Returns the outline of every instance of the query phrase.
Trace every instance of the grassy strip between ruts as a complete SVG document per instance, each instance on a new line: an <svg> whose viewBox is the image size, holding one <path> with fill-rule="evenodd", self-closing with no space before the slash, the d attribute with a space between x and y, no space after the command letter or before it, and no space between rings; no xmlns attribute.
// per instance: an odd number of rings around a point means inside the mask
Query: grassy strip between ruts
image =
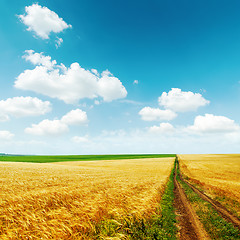
<svg viewBox="0 0 240 240"><path fill-rule="evenodd" d="M181 184L189 200L193 206L201 222L203 223L204 227L211 237L212 239L225 240L233 240L240 239L240 231L231 224L221 217L218 213L211 205L211 204L199 197L197 193L196 193L184 182L180 180L179 173L180 175L179 167L177 167L177 178L178 180Z"/></svg>
<svg viewBox="0 0 240 240"><path fill-rule="evenodd" d="M210 195L212 199L217 201L223 205L226 209L232 213L239 219L240 219L239 211L240 207L240 203L235 200L227 196L227 194L225 191L212 189L209 187L206 188L204 184L199 181L195 179L190 178L187 176L183 174L182 175L183 179L187 180L189 182L195 187L199 190L203 192L208 195Z"/></svg>
<svg viewBox="0 0 240 240"><path fill-rule="evenodd" d="M152 158L159 158L174 157L177 155L173 154L123 154L121 155L58 155L52 156L26 155L20 156L22 155L1 155L0 157L0 161L17 162L23 162L42 163L54 162L69 161L87 161L108 160L112 160L131 159Z"/></svg>
<svg viewBox="0 0 240 240"><path fill-rule="evenodd" d="M174 171L176 162L175 162L168 181L163 195L160 202L159 206L156 210L155 214L149 219L137 219L137 217L133 215L131 216L126 216L122 222L118 222L117 220L113 219L106 220L96 225L95 230L96 228L95 235L92 239L106 239L116 237L119 239L139 240L148 240L152 239L159 240L177 240L176 235L177 231L176 224L176 218L174 204Z"/></svg>

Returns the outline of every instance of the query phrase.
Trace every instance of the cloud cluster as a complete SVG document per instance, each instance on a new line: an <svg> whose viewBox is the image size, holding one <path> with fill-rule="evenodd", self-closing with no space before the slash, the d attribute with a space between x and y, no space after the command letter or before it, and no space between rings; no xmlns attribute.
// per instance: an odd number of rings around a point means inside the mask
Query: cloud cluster
<svg viewBox="0 0 240 240"><path fill-rule="evenodd" d="M46 119L37 124L32 124L32 126L28 128L25 129L25 133L42 136L47 135L60 135L64 133L68 132L69 129L67 125L59 120L50 120Z"/></svg>
<svg viewBox="0 0 240 240"><path fill-rule="evenodd" d="M203 116L197 116L194 121L194 124L191 126L187 127L187 129L186 130L193 133L228 133L235 132L240 130L240 126L233 121L235 120L232 120L224 116L216 116L212 114L206 114Z"/></svg>
<svg viewBox="0 0 240 240"><path fill-rule="evenodd" d="M14 134L10 133L12 132L6 131L0 131L0 140L11 140L14 136Z"/></svg>
<svg viewBox="0 0 240 240"><path fill-rule="evenodd" d="M30 62L34 65L37 65L45 67L50 70L53 70L54 66L56 66L57 63L56 60L51 60L51 57L49 56L44 56L43 53L36 53L32 50L26 50L25 53L25 55L23 55L23 59Z"/></svg>
<svg viewBox="0 0 240 240"><path fill-rule="evenodd" d="M198 93L188 92L184 92L177 88L172 88L168 93L164 92L162 94L159 98L159 105L165 107L164 111L158 108L145 107L139 111L139 114L144 121L155 121L172 120L177 116L176 112L180 112L195 111L200 107L209 104L209 101L202 97L202 95ZM206 114L203 116L196 116L194 122L193 126L183 127L179 127L176 129L169 123L162 123L158 126L153 126L148 128L148 132L161 134L170 133L176 132L183 134L187 133L190 134L202 134L221 133L225 134L234 133L240 133L240 126L230 119L224 116L216 116L212 114Z"/></svg>
<svg viewBox="0 0 240 240"><path fill-rule="evenodd" d="M193 125L187 127L183 126L174 127L172 124L164 122L162 123L158 126L155 125L148 128L147 129L149 133L155 133L153 134L163 135L170 134L176 136L180 136L184 137L188 136L192 136L196 135L203 136L207 134L208 136L212 135L221 134L227 137L231 136L240 137L240 127L235 121L228 118L224 116L218 116L211 114L205 114L204 116L200 116L200 115L195 117Z"/></svg>
<svg viewBox="0 0 240 240"><path fill-rule="evenodd" d="M55 41L55 45L57 49L60 47L63 42L63 39L58 37L57 38Z"/></svg>
<svg viewBox="0 0 240 240"><path fill-rule="evenodd" d="M5 121L9 119L9 116L19 117L34 116L44 115L46 113L51 111L51 105L49 101L43 101L35 97L36 98L30 97L12 97L14 98L9 98L5 100L1 100L0 103L0 121Z"/></svg>
<svg viewBox="0 0 240 240"><path fill-rule="evenodd" d="M140 110L139 115L141 116L142 120L147 121L155 121L168 120L168 121L173 119L177 116L176 113L171 110L162 110L158 108L144 107L144 108Z"/></svg>
<svg viewBox="0 0 240 240"><path fill-rule="evenodd" d="M61 122L66 124L69 125L80 125L87 124L88 120L86 112L85 112L80 109L75 109L77 110L73 110L68 113L61 118Z"/></svg>
<svg viewBox="0 0 240 240"><path fill-rule="evenodd" d="M167 124L161 124L155 129L145 131L141 129L128 130L124 132L126 134L112 134L112 132L106 132L98 136L89 138L89 141L84 143L84 147L76 149L75 145L72 145L72 151L78 153L79 150L86 154L104 154L109 153L116 154L129 152L148 153L170 152L185 153L189 154L190 153L223 153L230 152L235 153L239 152L240 132L237 132L233 140L233 133L213 134L202 134L197 136L194 134L189 134L181 127L174 128ZM146 144L146 142L150 142L152 144Z"/></svg>
<svg viewBox="0 0 240 240"><path fill-rule="evenodd" d="M90 142L88 136L74 136L73 138L72 136L72 140L71 138L72 142L79 144L77 143L89 143Z"/></svg>
<svg viewBox="0 0 240 240"><path fill-rule="evenodd" d="M30 6L26 6L25 9L26 14L18 16L23 23L28 27L27 29L28 31L32 31L38 36L43 39L49 39L49 36L51 32L55 33L59 33L63 31L65 29L73 27L69 24L68 24L54 12L50 10L46 7L39 6L37 3Z"/></svg>
<svg viewBox="0 0 240 240"><path fill-rule="evenodd" d="M71 111L65 115L59 120L50 120L46 119L37 124L32 124L32 126L28 128L25 129L25 133L41 136L50 135L54 136L60 135L69 131L69 126L72 125L86 125L88 122L88 120L86 112L85 112L80 109L76 109Z"/></svg>
<svg viewBox="0 0 240 240"><path fill-rule="evenodd" d="M104 101L109 102L116 99L125 98L127 94L127 92L121 81L106 70L100 76L95 69L91 71L84 69L77 63L72 63L69 69L62 64L58 66L55 60L52 61L50 56L45 56L41 53L36 53L32 50L28 50L23 57L36 66L33 70L26 70L18 76L15 82L15 87L24 90L30 90L53 98L57 98L69 104L76 104L80 99L87 98L94 99L92 98L102 97Z"/></svg>
<svg viewBox="0 0 240 240"><path fill-rule="evenodd" d="M173 133L175 129L174 129L173 125L172 125L169 123L160 123L160 125L158 126L153 126L148 129L150 133L164 134L165 133Z"/></svg>
<svg viewBox="0 0 240 240"><path fill-rule="evenodd" d="M96 100L93 102L97 105L103 101L110 102L117 99L121 99L127 97L127 91L120 80L114 76L107 70L100 73L95 69L87 70L82 67L76 62L67 67L63 64L59 64L49 56L29 50L27 50L23 58L34 65L34 69L28 69L21 73L16 79L14 86L19 89L28 90L61 100L68 104L76 104L81 99L87 98ZM240 126L232 120L224 116L216 116L212 114L205 114L205 116L196 116L192 126L185 126L175 127L171 124L166 122L162 122L146 129L145 136L136 133L128 135L124 130L114 131L103 131L101 137L101 141L96 141L98 145L105 137L106 143L106 148L109 149L109 144L115 144L117 151L122 144L129 146L132 152L132 140L135 139L141 143L144 150L146 140L145 137L152 141L155 137L155 142L158 147L159 142L166 145L165 140L172 137L179 137L179 142L182 143L182 136L188 136L191 141L191 137L198 133L199 138L211 136L220 133L225 135L230 134L236 134L239 138L240 130ZM163 92L158 99L159 108L145 107L138 112L142 120L147 121L170 121L177 117L177 113L195 111L200 107L207 106L210 102L203 97L200 93L196 93L189 91L185 92L178 88L173 88L168 92ZM73 26L68 24L54 12L47 8L36 3L25 7L25 13L18 16L22 23L26 25L28 31L34 32L34 35L44 39L49 39L51 33L59 33ZM11 116L15 117L38 116L51 111L51 106L50 102L31 97L15 97L0 101L0 122L7 121ZM40 136L57 136L68 132L70 126L83 125L87 125L88 121L87 113L78 108L67 113L59 119L50 120L46 119L25 129L25 133ZM92 142L87 135L85 136L74 136L71 141L77 143L84 143L89 144ZM0 131L0 140L10 140L15 136L10 131ZM63 42L62 38L56 37L55 44L56 48L59 48ZM138 103L128 100L121 101L136 104ZM139 80L134 80L132 84L137 85ZM161 134L162 141L158 141ZM129 136L132 138L128 143ZM119 138L119 142L115 141Z"/></svg>
<svg viewBox="0 0 240 240"><path fill-rule="evenodd" d="M158 101L159 101L159 105L164 107L166 109L170 109L176 112L183 112L194 111L198 109L199 107L204 106L210 103L209 101L202 97L203 96L199 93L194 93L190 91L186 92L182 91L178 88L172 88L168 93L164 92L162 94L159 98Z"/></svg>
<svg viewBox="0 0 240 240"><path fill-rule="evenodd" d="M164 92L162 94L159 98L158 101L159 101L159 105L164 107L165 109L163 110L159 108L144 107L144 108L139 111L139 115L141 115L142 120L147 121L154 121L171 120L177 117L176 111L177 112L184 112L193 111L197 110L200 106L204 106L210 103L209 102L209 101L202 97L202 95L198 93L180 91L182 90L177 88L172 88L168 93Z"/></svg>

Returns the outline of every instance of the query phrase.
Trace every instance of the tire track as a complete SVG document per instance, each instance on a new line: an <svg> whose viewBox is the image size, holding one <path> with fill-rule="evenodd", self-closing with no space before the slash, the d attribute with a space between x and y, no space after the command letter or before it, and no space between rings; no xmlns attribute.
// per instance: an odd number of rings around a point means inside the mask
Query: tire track
<svg viewBox="0 0 240 240"><path fill-rule="evenodd" d="M223 206L218 201L214 200L205 194L190 183L184 180L181 173L180 172L180 177L183 182L184 182L196 193L204 200L211 204L214 209L226 220L231 223L240 230L240 220Z"/></svg>
<svg viewBox="0 0 240 240"><path fill-rule="evenodd" d="M210 239L192 207L188 200L184 191L178 181L176 177L177 163L175 168L174 175L174 186L175 202L175 206L177 215L177 219L179 223L179 236L181 240L206 240Z"/></svg>

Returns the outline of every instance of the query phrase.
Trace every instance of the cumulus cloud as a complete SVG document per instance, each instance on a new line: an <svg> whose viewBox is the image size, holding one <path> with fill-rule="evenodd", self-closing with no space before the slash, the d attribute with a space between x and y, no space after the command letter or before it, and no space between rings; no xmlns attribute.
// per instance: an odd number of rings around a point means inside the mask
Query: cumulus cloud
<svg viewBox="0 0 240 240"><path fill-rule="evenodd" d="M97 76L99 76L99 74L97 70L95 69L91 69L91 72Z"/></svg>
<svg viewBox="0 0 240 240"><path fill-rule="evenodd" d="M73 138L72 136L72 140L71 138L72 142L77 143L88 143L89 141L89 140L88 136L82 136L84 137L78 136L74 136Z"/></svg>
<svg viewBox="0 0 240 240"><path fill-rule="evenodd" d="M142 120L147 121L157 121L166 120L170 120L174 119L177 115L176 113L171 110L167 109L168 110L162 110L158 108L145 107L139 111L139 115L141 116Z"/></svg>
<svg viewBox="0 0 240 240"><path fill-rule="evenodd" d="M105 100L103 101L109 102L115 99L118 99L126 97L127 93L126 89L123 86L120 80L112 75L109 71L105 71L102 73L102 77L98 79L98 95L102 97Z"/></svg>
<svg viewBox="0 0 240 240"><path fill-rule="evenodd" d="M9 116L5 114L2 114L1 112L0 117L0 122L5 122L10 120Z"/></svg>
<svg viewBox="0 0 240 240"><path fill-rule="evenodd" d="M140 82L138 80L134 80L133 83L133 84L137 84L136 85Z"/></svg>
<svg viewBox="0 0 240 240"><path fill-rule="evenodd" d="M203 96L199 93L194 93L190 91L186 92L182 91L178 88L172 88L168 93L164 92L162 94L159 98L158 100L160 106L164 106L164 108L174 110L172 111L178 112L196 111L199 107L204 106L210 103L209 101L202 97Z"/></svg>
<svg viewBox="0 0 240 240"><path fill-rule="evenodd" d="M173 125L172 125L169 123L160 123L160 125L158 126L153 126L148 129L150 133L162 134L167 133L173 133L175 129L174 129Z"/></svg>
<svg viewBox="0 0 240 240"><path fill-rule="evenodd" d="M32 50L27 50L26 49L25 54L23 57L25 60L30 62L34 65L43 65L41 66L48 68L46 69L52 70L53 68L57 63L55 60L52 61L50 56L44 56L43 53L36 53Z"/></svg>
<svg viewBox="0 0 240 240"><path fill-rule="evenodd" d="M57 136L65 133L69 131L69 126L72 125L83 125L87 123L88 121L86 112L83 111L79 109L77 109L71 111L65 115L59 120L50 120L46 119L37 124L32 124L32 126L25 129L25 133L41 136L48 135Z"/></svg>
<svg viewBox="0 0 240 240"><path fill-rule="evenodd" d="M51 103L48 101L43 101L37 98L27 97L15 97L13 98L9 98L5 100L1 100L0 103L0 113L1 111L0 117L0 121L8 120L9 119L9 115L12 116L17 117L36 116L43 115L48 112L51 111Z"/></svg>
<svg viewBox="0 0 240 240"><path fill-rule="evenodd" d="M92 98L102 97L107 102L126 97L127 92L121 81L106 70L99 76L95 70L90 71L83 68L77 63L72 63L69 68L65 67L63 64L57 65L56 61L52 61L50 56L45 56L41 53L36 53L32 50L28 50L24 56L24 58L37 66L32 70L26 70L18 76L15 82L15 87L24 90L30 90L53 98L57 98L64 101L65 103L72 104L77 103L80 99L87 98L94 99Z"/></svg>
<svg viewBox="0 0 240 240"><path fill-rule="evenodd" d="M120 129L118 130L114 130L110 131L106 130L103 130L101 136L107 137L112 136L116 136L118 137L127 135L127 133L124 129Z"/></svg>
<svg viewBox="0 0 240 240"><path fill-rule="evenodd" d="M80 109L75 109L77 110L73 110L68 113L64 116L62 117L61 122L62 122L68 125L83 125L87 124L88 120L86 112L85 112Z"/></svg>
<svg viewBox="0 0 240 240"><path fill-rule="evenodd" d="M42 136L45 135L59 135L68 132L68 126L64 123L63 123L59 120L50 120L46 119L37 124L32 124L32 127L27 128L25 129L25 133Z"/></svg>
<svg viewBox="0 0 240 240"><path fill-rule="evenodd" d="M212 114L206 114L203 116L198 116L195 118L194 123L193 125L186 128L186 130L191 132L198 133L228 133L235 132L240 130L240 126L233 121L235 120L232 120L224 116L216 116Z"/></svg>
<svg viewBox="0 0 240 240"><path fill-rule="evenodd" d="M54 12L50 10L46 7L39 6L37 3L30 6L26 6L25 9L26 14L20 15L18 16L23 23L28 27L27 29L28 31L32 31L38 36L43 39L49 39L49 36L51 32L55 33L59 33L63 31L65 29L73 27L69 24L68 24Z"/></svg>
<svg viewBox="0 0 240 240"><path fill-rule="evenodd" d="M14 134L8 131L0 131L0 140L11 140L14 136Z"/></svg>
<svg viewBox="0 0 240 240"><path fill-rule="evenodd" d="M56 44L55 45L57 49L60 47L63 42L63 39L58 37L57 38L55 41Z"/></svg>

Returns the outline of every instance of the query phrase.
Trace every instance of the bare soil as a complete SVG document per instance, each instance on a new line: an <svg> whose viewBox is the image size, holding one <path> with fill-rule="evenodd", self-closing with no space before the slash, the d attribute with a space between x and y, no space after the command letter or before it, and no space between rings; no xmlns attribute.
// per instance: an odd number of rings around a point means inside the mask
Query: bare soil
<svg viewBox="0 0 240 240"><path fill-rule="evenodd" d="M184 191L179 183L176 178L176 170L175 168L174 184L175 204L177 219L179 231L179 236L180 240L205 240L210 239L204 228L201 223L187 198Z"/></svg>
<svg viewBox="0 0 240 240"><path fill-rule="evenodd" d="M240 220L217 201L211 198L198 189L188 182L183 180L182 175L181 178L188 186L204 200L210 203L215 210L226 220L229 222L230 222L240 230Z"/></svg>

